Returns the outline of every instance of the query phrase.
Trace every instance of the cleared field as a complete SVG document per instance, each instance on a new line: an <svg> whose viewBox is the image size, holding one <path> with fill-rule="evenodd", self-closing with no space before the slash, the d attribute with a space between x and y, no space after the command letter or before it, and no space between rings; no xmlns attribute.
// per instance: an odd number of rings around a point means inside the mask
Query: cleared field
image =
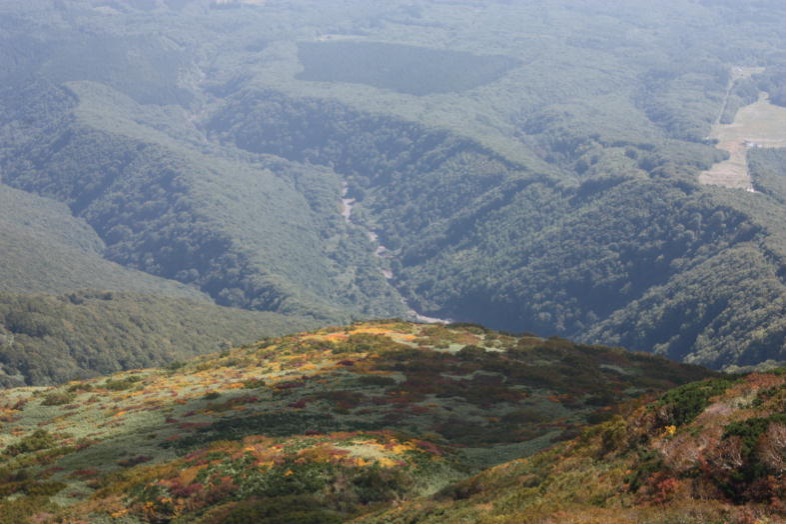
<svg viewBox="0 0 787 525"><path fill-rule="evenodd" d="M748 148L757 147L785 147L785 108L771 104L765 94L761 94L759 100L755 103L740 109L737 113L733 123L726 125L721 124L714 126L710 138L718 140L718 147L728 152L731 156L728 160L715 164L711 169L701 173L698 180L702 183L742 189L753 191L751 180L747 170L746 156Z"/></svg>
<svg viewBox="0 0 787 525"><path fill-rule="evenodd" d="M471 89L494 81L521 63L517 59L500 55L475 55L467 52L453 51L390 43L337 40L332 36L332 41L302 42L298 44L298 56L305 70L295 78L309 81L357 83L419 96L435 93L458 92Z"/></svg>

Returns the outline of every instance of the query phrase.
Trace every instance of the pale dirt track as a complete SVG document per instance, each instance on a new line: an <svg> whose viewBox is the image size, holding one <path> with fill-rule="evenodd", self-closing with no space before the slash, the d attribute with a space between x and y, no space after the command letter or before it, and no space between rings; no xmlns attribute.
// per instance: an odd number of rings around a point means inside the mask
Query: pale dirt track
<svg viewBox="0 0 787 525"><path fill-rule="evenodd" d="M710 137L719 141L717 147L726 151L731 155L729 159L716 164L709 170L702 172L699 177L699 183L753 191L751 178L748 172L746 158L747 150L752 147L785 147L785 108L771 104L765 95L761 94L760 99L755 103L738 110L734 122L728 125L718 124L714 126Z"/></svg>

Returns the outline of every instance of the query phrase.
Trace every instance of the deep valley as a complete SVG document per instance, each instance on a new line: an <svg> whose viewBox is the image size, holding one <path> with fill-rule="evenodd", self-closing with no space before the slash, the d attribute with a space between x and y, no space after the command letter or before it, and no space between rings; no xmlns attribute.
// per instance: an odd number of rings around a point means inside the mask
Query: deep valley
<svg viewBox="0 0 787 525"><path fill-rule="evenodd" d="M785 204L785 5L775 0L549 1L464 0L3 0L0 14L0 522L784 522Z"/></svg>

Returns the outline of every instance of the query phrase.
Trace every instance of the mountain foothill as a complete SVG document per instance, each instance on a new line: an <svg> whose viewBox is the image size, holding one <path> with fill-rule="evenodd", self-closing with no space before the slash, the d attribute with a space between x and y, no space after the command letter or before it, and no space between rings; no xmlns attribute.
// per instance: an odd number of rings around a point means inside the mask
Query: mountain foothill
<svg viewBox="0 0 787 525"><path fill-rule="evenodd" d="M668 0L652 5L613 2L323 1L187 0L6 0L0 3L0 453L0 522L413 522L545 521L769 522L784 519L784 414L785 292L784 3ZM717 138L736 128L735 156ZM735 172L735 187L718 176L720 166Z"/></svg>

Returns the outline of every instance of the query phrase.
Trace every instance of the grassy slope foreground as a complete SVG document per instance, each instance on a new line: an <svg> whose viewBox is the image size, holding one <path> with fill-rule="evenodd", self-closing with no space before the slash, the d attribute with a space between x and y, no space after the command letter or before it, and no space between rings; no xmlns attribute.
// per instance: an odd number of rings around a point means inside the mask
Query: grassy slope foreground
<svg viewBox="0 0 787 525"><path fill-rule="evenodd" d="M356 325L272 339L161 369L142 369L50 388L26 387L3 391L0 480L0 520L7 522L53 521L142 522L307 522L346 521L421 496L430 496L482 469L534 453L555 442L577 436L586 423L610 418L618 402L647 394L653 396L684 383L716 375L706 370L618 349L573 344L565 340L509 336L473 326L417 325L394 321Z"/></svg>
<svg viewBox="0 0 787 525"><path fill-rule="evenodd" d="M785 513L785 378L782 370L771 373L757 373L742 377L715 379L693 383L671 390L656 401L630 409L604 423L584 430L580 437L529 458L503 464L449 487L432 498L406 503L403 507L363 517L367 522L520 523L576 522L581 523L643 522L648 523L784 523Z"/></svg>

